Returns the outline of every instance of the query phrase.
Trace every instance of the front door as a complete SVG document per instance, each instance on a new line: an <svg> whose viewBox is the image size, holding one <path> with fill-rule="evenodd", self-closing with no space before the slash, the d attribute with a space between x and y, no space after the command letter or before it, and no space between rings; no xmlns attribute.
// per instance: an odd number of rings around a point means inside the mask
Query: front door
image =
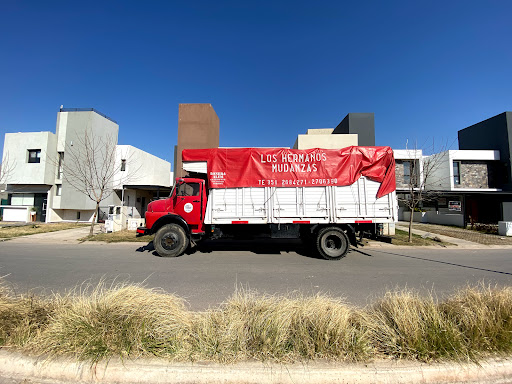
<svg viewBox="0 0 512 384"><path fill-rule="evenodd" d="M41 222L46 222L47 208L47 198L44 198L43 200L41 214Z"/></svg>
<svg viewBox="0 0 512 384"><path fill-rule="evenodd" d="M202 225L201 210L201 184L197 182L187 182L179 185L176 192L176 196L174 198L174 212L182 217L189 225L193 229L201 229Z"/></svg>

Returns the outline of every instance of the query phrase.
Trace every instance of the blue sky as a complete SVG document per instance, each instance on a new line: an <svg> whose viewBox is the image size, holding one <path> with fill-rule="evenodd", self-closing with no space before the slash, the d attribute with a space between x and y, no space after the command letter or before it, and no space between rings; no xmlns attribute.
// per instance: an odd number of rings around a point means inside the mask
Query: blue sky
<svg viewBox="0 0 512 384"><path fill-rule="evenodd" d="M133 145L170 161L177 140L178 103L211 103L220 118L220 145L225 146L292 146L296 136L310 128L335 127L348 112L375 112L376 145L389 145L396 149L415 143L420 147L433 141L455 145L458 130L512 108L512 1L310 1L261 1L255 2L233 1L6 1L0 1L0 147L5 132L34 131L54 131L58 107L92 107L113 118L120 124L119 143Z"/></svg>

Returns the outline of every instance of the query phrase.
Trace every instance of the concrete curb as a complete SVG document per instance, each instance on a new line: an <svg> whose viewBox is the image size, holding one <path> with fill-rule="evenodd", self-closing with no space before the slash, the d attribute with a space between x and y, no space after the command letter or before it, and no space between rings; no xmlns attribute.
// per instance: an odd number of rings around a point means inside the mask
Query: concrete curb
<svg viewBox="0 0 512 384"><path fill-rule="evenodd" d="M163 360L153 359L146 359L123 361L117 359L93 365L89 363L77 363L68 359L59 359L50 361L39 358L25 356L17 353L0 350L0 377L17 380L33 380L72 383L164 383L196 384L201 383L274 383L292 384L309 383L343 383L347 384L382 383L425 383L512 383L512 359L496 359L484 361L479 365L471 363L430 364L382 361L369 364L338 364L322 362L307 364L268 364L257 362L229 365L190 363L169 363Z"/></svg>

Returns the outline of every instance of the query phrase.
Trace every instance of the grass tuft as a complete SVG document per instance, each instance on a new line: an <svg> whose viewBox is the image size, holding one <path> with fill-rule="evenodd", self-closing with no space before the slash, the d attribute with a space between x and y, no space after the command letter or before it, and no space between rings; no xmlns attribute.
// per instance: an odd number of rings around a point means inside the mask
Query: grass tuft
<svg viewBox="0 0 512 384"><path fill-rule="evenodd" d="M422 297L409 289L396 292L389 292L373 306L370 315L370 321L368 325L371 333L371 338L378 354L400 358L410 358L425 361L443 359L459 359L468 357L468 349L461 331L453 321L446 315L434 296Z"/></svg>
<svg viewBox="0 0 512 384"><path fill-rule="evenodd" d="M3 282L0 286L0 344L50 356L65 355L94 362L113 357L132 358L143 356L157 356L180 361L198 360L228 362L254 359L290 362L324 359L340 361L365 361L375 358L394 358L426 361L439 360L476 360L482 357L512 352L512 289L487 286L467 287L459 290L441 302L432 294L426 297L409 290L389 292L372 306L365 308L353 307L338 299L320 295L312 297L260 295L251 291L238 291L222 305L204 312L189 312L183 300L158 290L131 284L119 284L107 286L104 282L95 287L78 288L67 294L43 298L32 295L17 295Z"/></svg>
<svg viewBox="0 0 512 384"><path fill-rule="evenodd" d="M10 345L23 347L39 336L42 330L48 325L52 313L56 306L54 301L41 298L32 294L16 295L4 280L0 280L0 345Z"/></svg>
<svg viewBox="0 0 512 384"><path fill-rule="evenodd" d="M177 297L136 285L119 284L113 287L107 287L102 283L96 287L70 293L59 300L61 304L54 312L50 324L31 346L36 351L53 355L72 355L81 360L97 361L115 356L166 355L180 349L190 331L192 314L186 310L183 301Z"/></svg>

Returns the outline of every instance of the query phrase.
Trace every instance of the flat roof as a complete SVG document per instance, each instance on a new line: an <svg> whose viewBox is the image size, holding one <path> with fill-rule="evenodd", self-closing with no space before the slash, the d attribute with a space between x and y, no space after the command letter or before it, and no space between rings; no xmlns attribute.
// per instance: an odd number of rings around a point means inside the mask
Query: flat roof
<svg viewBox="0 0 512 384"><path fill-rule="evenodd" d="M60 112L94 112L107 119L115 123L116 124L118 124L117 121L116 121L104 114L100 112L93 108L60 108Z"/></svg>

